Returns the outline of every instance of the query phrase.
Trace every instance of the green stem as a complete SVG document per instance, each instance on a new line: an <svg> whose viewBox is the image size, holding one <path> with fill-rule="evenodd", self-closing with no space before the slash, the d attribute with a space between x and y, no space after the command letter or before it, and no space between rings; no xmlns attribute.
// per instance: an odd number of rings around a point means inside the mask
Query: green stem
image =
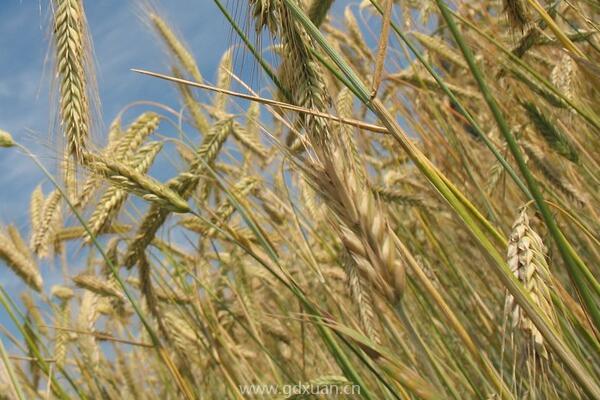
<svg viewBox="0 0 600 400"><path fill-rule="evenodd" d="M545 222L560 251L561 255L576 286L582 296L587 309L590 314L595 326L600 329L600 310L597 306L594 298L588 290L586 279L591 285L596 295L600 295L600 286L588 268L576 253L558 226L545 201L536 180L528 167L518 144L507 123L478 66L470 49L464 40L446 4L441 0L435 0L457 44L463 53L473 76L476 80L498 126L505 139L510 150L525 180L537 206L542 215Z"/></svg>

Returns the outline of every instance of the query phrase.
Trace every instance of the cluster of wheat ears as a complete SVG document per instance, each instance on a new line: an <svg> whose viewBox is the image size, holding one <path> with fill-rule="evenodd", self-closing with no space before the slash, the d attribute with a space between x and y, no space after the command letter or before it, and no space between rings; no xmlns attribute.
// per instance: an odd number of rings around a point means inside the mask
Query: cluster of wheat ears
<svg viewBox="0 0 600 400"><path fill-rule="evenodd" d="M596 0L542 1L535 0L455 1L368 0L332 10L333 0L214 0L215 8L232 27L233 46L223 55L214 85L205 81L190 49L149 2L142 2L143 17L163 45L169 70L162 74L138 70L132 79L157 79L177 91L179 105L138 104L126 106L102 136L97 130L93 65L83 0L50 0L52 43L55 61L57 165L53 173L7 132L0 131L1 152L21 151L44 170L48 178L31 195L29 225L0 228L0 260L24 282L20 295L0 288L1 313L10 326L1 327L0 399L176 399L244 399L249 385L305 384L325 388L326 398L409 399L600 399L600 220L597 208L600 196L600 5ZM236 73L239 57L259 75L247 84ZM157 179L156 157L174 171L170 179ZM268 398L305 398L306 394L279 394ZM350 384L354 395L333 394Z"/></svg>

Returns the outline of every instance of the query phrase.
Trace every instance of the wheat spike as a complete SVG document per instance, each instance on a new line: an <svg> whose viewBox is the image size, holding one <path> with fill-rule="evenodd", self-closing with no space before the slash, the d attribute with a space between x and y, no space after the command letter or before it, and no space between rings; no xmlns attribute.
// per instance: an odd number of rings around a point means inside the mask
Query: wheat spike
<svg viewBox="0 0 600 400"><path fill-rule="evenodd" d="M217 87L221 89L230 89L232 77L229 72L232 70L233 54L234 49L230 48L223 54L217 72ZM229 98L226 94L217 92L213 100L213 107L217 115L225 112Z"/></svg>
<svg viewBox="0 0 600 400"><path fill-rule="evenodd" d="M94 275L87 273L83 273L72 278L73 282L79 287L90 291L98 295L117 299L123 302L125 301L125 295L121 293L114 282L104 280Z"/></svg>
<svg viewBox="0 0 600 400"><path fill-rule="evenodd" d="M153 12L149 12L149 17L153 25L167 46L172 55L177 59L180 64L191 77L198 83L203 83L203 79L194 58L189 51L183 44L165 21L160 16Z"/></svg>
<svg viewBox="0 0 600 400"><path fill-rule="evenodd" d="M334 139L327 121L314 115L303 116L303 121L313 148L323 166L315 166L314 183L322 192L330 208L338 218L333 221L341 239L357 266L362 276L368 280L375 289L394 304L399 302L404 292L405 277L403 264L398 260L394 234L385 216L376 204L372 194L360 189L361 185L354 174L345 167L354 164L341 151L340 141ZM289 87L293 99L296 104L307 108L323 110L328 108L329 98L320 67L310 49L314 45L312 39L300 25L296 23L287 6L280 2L274 1L270 11L277 13L281 26L271 33L281 36L287 55L283 62L283 67L286 77L285 84ZM250 5L257 16L257 7L264 2L253 1ZM257 26L266 22L264 18L256 22Z"/></svg>
<svg viewBox="0 0 600 400"><path fill-rule="evenodd" d="M414 31L410 33L417 38L421 44L425 47L430 51L436 53L443 58L448 60L466 70L468 67L465 62L462 56L461 56L453 49L448 46L444 41L422 33L417 31Z"/></svg>
<svg viewBox="0 0 600 400"><path fill-rule="evenodd" d="M131 161L137 150L144 140L157 129L161 118L156 114L152 112L146 112L139 116L128 128L119 139L109 144L106 151L105 150L104 155L112 157L114 156L119 161Z"/></svg>
<svg viewBox="0 0 600 400"><path fill-rule="evenodd" d="M38 267L31 259L20 253L10 239L4 233L0 232L0 259L4 260L8 267L9 267L27 284L36 291L41 292L43 283L42 277L39 272Z"/></svg>
<svg viewBox="0 0 600 400"><path fill-rule="evenodd" d="M127 191L116 186L111 186L104 194L98 202L94 211L90 218L88 225L90 231L93 235L97 235L104 231L111 225L112 221L116 217L127 198ZM159 142L152 142L141 148L131 162L131 164L136 172L144 174L147 172L155 158L161 150L163 145ZM85 242L92 240L86 231Z"/></svg>
<svg viewBox="0 0 600 400"><path fill-rule="evenodd" d="M82 297L79 312L77 319L77 329L87 333L79 335L78 340L84 361L92 371L97 371L100 361L100 351L94 335L96 322L99 316L97 310L99 299L98 295L91 291L85 290Z"/></svg>
<svg viewBox="0 0 600 400"><path fill-rule="evenodd" d="M232 125L232 132L235 137L242 145L262 159L266 159L268 155L267 150L260 142L258 137L254 135L250 134L250 132L240 124L235 121Z"/></svg>
<svg viewBox="0 0 600 400"><path fill-rule="evenodd" d="M69 338L69 333L65 330L69 328L70 320L70 308L69 301L73 294L72 290L65 287L55 289L53 287L52 294L60 299L60 303L58 309L55 314L54 323L56 327L54 342L54 357L58 368L64 369L68 347L67 346Z"/></svg>
<svg viewBox="0 0 600 400"><path fill-rule="evenodd" d="M186 201L181 198L175 191L151 177L143 174L124 163L102 156L90 153L86 153L84 157L85 164L92 172L109 179L113 185L135 194L148 201L155 203L162 208L178 212L188 212L190 209Z"/></svg>
<svg viewBox="0 0 600 400"><path fill-rule="evenodd" d="M89 52L85 16L81 0L53 0L54 6L54 37L56 52L57 73L60 80L60 117L65 136L67 154L71 155L79 162L86 147L89 134L89 103L87 79L87 74L91 70L88 64Z"/></svg>
<svg viewBox="0 0 600 400"><path fill-rule="evenodd" d="M29 212L30 216L31 232L36 232L39 228L41 224L42 214L43 211L44 197L42 189L39 184L32 193L30 201L30 208Z"/></svg>
<svg viewBox="0 0 600 400"><path fill-rule="evenodd" d="M546 249L540 236L530 227L528 215L524 207L513 225L508 245L507 258L508 265L515 276L523 285L532 300L544 314L548 320L556 324L556 317L552 303L551 292L551 274L545 255ZM509 316L512 328L519 328L531 338L535 346L535 353L548 359L548 352L542 335L516 302L512 294L506 294L505 311Z"/></svg>
<svg viewBox="0 0 600 400"><path fill-rule="evenodd" d="M27 292L23 292L20 297L26 309L28 314L33 322L35 326L42 335L47 335L48 331L41 313L34 300L31 295Z"/></svg>
<svg viewBox="0 0 600 400"><path fill-rule="evenodd" d="M577 86L578 74L577 65L571 56L567 53L563 54L554 67L551 72L551 83L569 100L574 100L577 94Z"/></svg>
<svg viewBox="0 0 600 400"><path fill-rule="evenodd" d="M34 253L41 257L46 257L48 254L49 246L53 239L57 221L60 221L60 205L61 195L59 191L55 189L48 197L45 201L39 222L39 227L33 233L31 244Z"/></svg>

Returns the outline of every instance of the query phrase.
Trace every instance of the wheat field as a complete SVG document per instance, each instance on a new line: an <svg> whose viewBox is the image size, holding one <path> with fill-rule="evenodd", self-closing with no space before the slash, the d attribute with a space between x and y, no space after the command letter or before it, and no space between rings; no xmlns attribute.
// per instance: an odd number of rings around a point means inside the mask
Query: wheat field
<svg viewBox="0 0 600 400"><path fill-rule="evenodd" d="M336 399L600 399L600 3L594 0L545 1L389 0L341 1L325 0L213 0L215 11L230 28L229 46L212 76L203 76L193 49L162 14L158 2L138 0L140 16L164 50L164 71L148 71L132 64L132 78L159 81L179 95L172 104L141 103L110 116L98 115L94 53L84 0L52 0L49 25L54 105L56 161L51 167L8 132L0 130L0 157L13 151L42 170L46 179L30 194L28 227L0 226L0 266L21 279L23 291L10 293L0 283L0 309L10 326L0 326L0 399ZM106 129L99 129L101 117L113 121Z"/></svg>

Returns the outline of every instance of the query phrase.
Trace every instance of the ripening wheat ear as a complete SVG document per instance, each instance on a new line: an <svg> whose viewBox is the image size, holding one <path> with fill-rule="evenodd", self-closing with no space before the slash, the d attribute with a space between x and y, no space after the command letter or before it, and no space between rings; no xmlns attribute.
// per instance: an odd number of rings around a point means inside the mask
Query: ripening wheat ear
<svg viewBox="0 0 600 400"><path fill-rule="evenodd" d="M116 217L127 198L127 191L116 186L111 186L104 194L98 203L89 221L89 230L94 235L101 233L108 228ZM143 174L147 172L156 157L162 148L162 142L151 142L139 150L137 155L131 161L132 168L136 171ZM92 237L86 233L84 240L89 243Z"/></svg>
<svg viewBox="0 0 600 400"><path fill-rule="evenodd" d="M78 330L86 333L79 336L79 343L84 362L93 370L97 370L100 360L100 351L94 335L96 322L99 316L97 308L98 306L99 297L96 293L86 290L85 290L81 301L77 323Z"/></svg>
<svg viewBox="0 0 600 400"><path fill-rule="evenodd" d="M531 299L543 313L546 319L556 326L557 320L554 310L551 297L551 273L546 260L546 249L540 236L531 228L525 207L513 225L508 245L507 260L509 267L517 279L523 284ZM511 294L506 295L505 312L509 317L512 329L520 329L532 342L534 346L533 351L538 356L548 359L548 353L543 336L517 303Z"/></svg>
<svg viewBox="0 0 600 400"><path fill-rule="evenodd" d="M192 55L169 26L160 16L155 13L150 11L148 16L153 26L168 48L170 53L177 59L179 63L194 80L199 83L203 83L203 79L198 67Z"/></svg>
<svg viewBox="0 0 600 400"><path fill-rule="evenodd" d="M22 254L18 250L14 243L4 233L0 232L0 260L2 260L20 277L32 288L37 291L41 291L43 283L42 278L39 272L38 267L30 258Z"/></svg>
<svg viewBox="0 0 600 400"><path fill-rule="evenodd" d="M59 191L55 189L44 202L39 218L38 225L36 229L32 231L31 247L36 255L43 257L48 256L49 246L52 241L56 223L60 220L60 205L61 195ZM32 222L33 220L33 209L32 211ZM32 202L32 208L34 207L33 200Z"/></svg>
<svg viewBox="0 0 600 400"><path fill-rule="evenodd" d="M82 155L86 148L90 127L88 82L88 75L91 70L89 64L90 59L89 55L90 49L82 0L53 0L54 10L53 35L56 51L56 66L60 92L60 121L65 138L66 146L66 153L73 156L76 160L81 161Z"/></svg>
<svg viewBox="0 0 600 400"><path fill-rule="evenodd" d="M56 327L55 332L54 355L57 367L61 370L64 366L67 353L67 344L69 335L67 329L69 328L70 318L70 309L69 302L74 295L73 290L65 286L57 285L52 287L51 291L51 295L59 300L59 306L56 311L54 323Z"/></svg>
<svg viewBox="0 0 600 400"><path fill-rule="evenodd" d="M87 168L94 173L105 177L110 180L112 184L127 191L134 193L148 201L156 204L163 208L178 212L188 212L190 209L186 201L179 196L175 191L151 177L139 172L125 163L113 160L108 157L101 156L96 154L86 153L84 162Z"/></svg>

